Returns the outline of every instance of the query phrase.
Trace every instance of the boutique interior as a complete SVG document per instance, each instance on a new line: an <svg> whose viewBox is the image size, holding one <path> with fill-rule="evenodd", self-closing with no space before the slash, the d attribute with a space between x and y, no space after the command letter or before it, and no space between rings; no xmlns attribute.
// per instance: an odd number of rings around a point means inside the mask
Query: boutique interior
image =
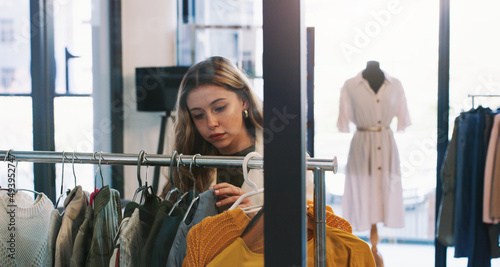
<svg viewBox="0 0 500 267"><path fill-rule="evenodd" d="M162 251L144 244L128 262L113 254L123 219L134 215L126 208L160 194L173 175L172 170L199 168L265 169L264 188L259 193L264 195L266 216L258 249L250 251L268 266L342 266L351 260L371 259L373 266L500 267L499 231L500 211L500 154L500 68L497 63L500 58L500 21L496 19L500 5L494 1L406 0L267 0L119 0L97 1L75 0L0 0L0 106L4 109L0 124L0 201L7 213L13 185L16 193L36 198L43 194L51 210L57 210L62 217L76 187L97 199L96 189L111 188L110 196L118 196L119 214L112 233L110 258L98 264L89 245L82 259L59 257L59 248L50 248L49 226L53 225L50 211L46 214L47 240L42 250L23 243L23 233L15 232L17 240L11 238L11 229L0 229L0 266L22 266L21 262L37 262L41 266L109 265L152 266L205 266L210 263L175 262L169 257L177 251ZM225 57L246 74L255 94L263 103L263 153L252 157L235 156L228 158L205 155L183 155L174 150L177 93L182 79L191 66L212 56ZM333 248L331 234L339 229L337 238L361 245L358 253ZM315 195L306 203L306 182L311 177ZM161 229L156 229L156 235L141 233L154 242ZM14 219L2 215L0 221L6 225ZM12 251L17 251L18 260L11 259ZM18 226L26 221L19 217Z"/></svg>

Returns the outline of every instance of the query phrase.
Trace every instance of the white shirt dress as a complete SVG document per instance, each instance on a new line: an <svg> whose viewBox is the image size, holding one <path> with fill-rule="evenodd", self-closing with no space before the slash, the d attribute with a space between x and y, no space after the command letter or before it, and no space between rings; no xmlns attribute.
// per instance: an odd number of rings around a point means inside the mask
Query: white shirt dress
<svg viewBox="0 0 500 267"><path fill-rule="evenodd" d="M377 94L370 87L368 81L363 78L361 72L345 82L341 90L338 122L337 127L342 132L350 132L349 124L353 123L357 128L352 138L345 173L345 185L342 203L342 214L351 224L354 231L364 231L370 229L372 224L382 222L386 227L399 228L404 227L404 212L402 194L401 171L398 151L392 131L389 127L393 118L397 116L398 122L397 130L402 131L411 124L405 95L401 82L385 73L385 80Z"/></svg>

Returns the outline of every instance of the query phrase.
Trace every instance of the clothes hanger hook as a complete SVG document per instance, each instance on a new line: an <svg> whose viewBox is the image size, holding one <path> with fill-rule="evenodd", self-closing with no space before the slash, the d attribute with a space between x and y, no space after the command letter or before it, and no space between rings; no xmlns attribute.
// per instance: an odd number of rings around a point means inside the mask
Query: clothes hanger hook
<svg viewBox="0 0 500 267"><path fill-rule="evenodd" d="M148 171L149 165L146 165L145 181L145 185L147 186L148 182ZM147 163L148 161L147 157L147 153L145 151L143 154L143 160L142 158L143 163Z"/></svg>
<svg viewBox="0 0 500 267"><path fill-rule="evenodd" d="M62 151L62 162L61 183L61 188L59 197L58 197L54 207L57 208L60 200L63 195L64 181L64 169L65 157L65 153L66 152Z"/></svg>
<svg viewBox="0 0 500 267"><path fill-rule="evenodd" d="M180 171L180 162L181 164L183 154L181 152L179 155L178 153L177 164L177 171L179 183L179 187L181 192L183 192L181 176Z"/></svg>
<svg viewBox="0 0 500 267"><path fill-rule="evenodd" d="M4 160L4 161L8 161L7 160L11 154L11 153L13 150L14 149L9 149L6 154Z"/></svg>
<svg viewBox="0 0 500 267"><path fill-rule="evenodd" d="M141 150L138 155L137 166L137 178L139 187L142 187L142 180L140 171L141 167L142 160L144 156L145 151L143 150Z"/></svg>
<svg viewBox="0 0 500 267"><path fill-rule="evenodd" d="M62 151L62 166L61 181L61 195L63 192L64 176L64 172L65 158L65 151Z"/></svg>
<svg viewBox="0 0 500 267"><path fill-rule="evenodd" d="M74 166L75 156L76 158L75 153L76 152L73 152L72 163L72 168L74 179L74 184L75 188L77 186L75 169Z"/></svg>
<svg viewBox="0 0 500 267"><path fill-rule="evenodd" d="M197 190L196 189L196 180L192 172L192 171L193 162L196 167L198 167L196 164L196 158L197 156L201 156L201 154L195 154L195 156L194 154L191 162L189 166L189 170L190 176L193 181L193 191Z"/></svg>
<svg viewBox="0 0 500 267"><path fill-rule="evenodd" d="M96 152L95 151L94 156L98 153L99 153L98 167L95 174L94 181L94 187L97 188L96 185L96 180L98 172L100 173L101 179L101 188L104 185L103 180L102 169L101 162L103 158L102 153L104 152L100 151L102 152Z"/></svg>
<svg viewBox="0 0 500 267"><path fill-rule="evenodd" d="M256 184L248 178L248 163L251 158L258 157L258 156L262 157L262 155L260 153L256 152L251 152L247 154L243 160L242 166L244 181L248 184L256 191L258 190L258 188Z"/></svg>
<svg viewBox="0 0 500 267"><path fill-rule="evenodd" d="M176 188L174 179L173 178L173 169L175 158L177 155L178 153L175 149L172 153L170 160L169 175L170 182L172 186L172 188Z"/></svg>

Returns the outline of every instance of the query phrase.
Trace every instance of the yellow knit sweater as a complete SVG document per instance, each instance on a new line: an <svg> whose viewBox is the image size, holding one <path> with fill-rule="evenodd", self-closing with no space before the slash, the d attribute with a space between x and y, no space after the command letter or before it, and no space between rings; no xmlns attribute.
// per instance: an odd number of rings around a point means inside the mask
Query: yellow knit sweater
<svg viewBox="0 0 500 267"><path fill-rule="evenodd" d="M205 266L217 255L236 240L242 233L250 221L250 219L240 208L227 211L215 216L206 218L196 225L191 228L187 236L187 247L186 256L183 262L183 267ZM248 246L253 252L260 253L264 253L264 241L263 236Z"/></svg>

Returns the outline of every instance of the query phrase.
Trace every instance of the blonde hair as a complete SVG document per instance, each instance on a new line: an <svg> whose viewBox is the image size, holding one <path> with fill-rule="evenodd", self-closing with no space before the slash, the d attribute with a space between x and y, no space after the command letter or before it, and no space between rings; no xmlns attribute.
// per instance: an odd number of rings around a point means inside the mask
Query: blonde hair
<svg viewBox="0 0 500 267"><path fill-rule="evenodd" d="M244 101L248 101L248 118L242 118L249 133L255 140L256 134L256 130L262 129L263 120L261 103L254 94L250 83L246 75L240 70L230 61L224 57L215 56L200 62L189 68L182 81L178 93L176 105L176 120L174 124L175 140L173 149L179 153L186 155L193 155L198 153L202 155L219 155L218 150L211 144L202 138L195 126L187 106L187 97L192 90L204 85L213 85L222 87L237 94L239 98ZM193 168L193 174L196 180L196 191L201 192L206 191L210 185L214 169L206 168ZM182 190L192 189L193 184L187 168L182 168L178 174L176 169L173 169L173 177L181 177L180 185ZM161 195L164 198L173 185L168 181ZM175 183L179 186L179 180Z"/></svg>

